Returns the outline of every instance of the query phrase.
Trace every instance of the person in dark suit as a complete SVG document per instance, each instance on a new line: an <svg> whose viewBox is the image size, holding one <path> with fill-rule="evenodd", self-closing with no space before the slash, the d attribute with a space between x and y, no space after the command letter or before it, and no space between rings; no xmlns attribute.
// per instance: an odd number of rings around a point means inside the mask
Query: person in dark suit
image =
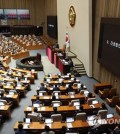
<svg viewBox="0 0 120 134"><path fill-rule="evenodd" d="M37 97L36 95L36 101L34 101L34 104L41 104L41 102L38 95Z"/></svg>
<svg viewBox="0 0 120 134"><path fill-rule="evenodd" d="M55 132L51 131L50 130L49 126L45 126L44 130L46 130L40 134L55 134Z"/></svg>
<svg viewBox="0 0 120 134"><path fill-rule="evenodd" d="M59 88L56 84L54 88L53 86L53 91L59 91Z"/></svg>
<svg viewBox="0 0 120 134"><path fill-rule="evenodd" d="M26 131L23 130L23 125L22 124L18 124L18 130L14 133L17 134L27 134Z"/></svg>
<svg viewBox="0 0 120 134"><path fill-rule="evenodd" d="M68 92L72 92L73 90L72 84L69 84L68 88L65 90Z"/></svg>
<svg viewBox="0 0 120 134"><path fill-rule="evenodd" d="M44 87L44 83L41 83L40 90L41 91L46 91L47 90L45 86Z"/></svg>

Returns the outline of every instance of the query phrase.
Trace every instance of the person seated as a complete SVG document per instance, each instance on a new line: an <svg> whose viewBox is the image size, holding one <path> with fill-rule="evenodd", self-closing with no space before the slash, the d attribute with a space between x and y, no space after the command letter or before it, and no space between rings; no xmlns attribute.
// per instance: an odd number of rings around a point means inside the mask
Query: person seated
<svg viewBox="0 0 120 134"><path fill-rule="evenodd" d="M38 95L37 97L36 95L36 101L34 101L34 104L41 104L41 102Z"/></svg>
<svg viewBox="0 0 120 134"><path fill-rule="evenodd" d="M55 87L53 87L53 91L59 91L59 89L58 85L55 85Z"/></svg>
<svg viewBox="0 0 120 134"><path fill-rule="evenodd" d="M56 96L54 94L52 97L53 102L55 99L56 101Z"/></svg>
<svg viewBox="0 0 120 134"><path fill-rule="evenodd" d="M27 134L26 131L23 130L23 124L18 124L18 130L14 133L17 134Z"/></svg>
<svg viewBox="0 0 120 134"><path fill-rule="evenodd" d="M41 113L36 112L38 111L37 107L34 107L34 109L32 113L29 114L35 116L36 116L39 122L42 118L42 117Z"/></svg>
<svg viewBox="0 0 120 134"><path fill-rule="evenodd" d="M41 82L40 91L46 91L47 90L43 82L42 84Z"/></svg>
<svg viewBox="0 0 120 134"><path fill-rule="evenodd" d="M70 67L70 68L74 67L74 64L71 58L70 58L68 62Z"/></svg>
<svg viewBox="0 0 120 134"><path fill-rule="evenodd" d="M69 84L68 88L65 90L68 92L74 91L73 90L72 84Z"/></svg>
<svg viewBox="0 0 120 134"><path fill-rule="evenodd" d="M49 126L45 126L44 130L45 131L40 134L55 134L55 132L51 131L50 130Z"/></svg>

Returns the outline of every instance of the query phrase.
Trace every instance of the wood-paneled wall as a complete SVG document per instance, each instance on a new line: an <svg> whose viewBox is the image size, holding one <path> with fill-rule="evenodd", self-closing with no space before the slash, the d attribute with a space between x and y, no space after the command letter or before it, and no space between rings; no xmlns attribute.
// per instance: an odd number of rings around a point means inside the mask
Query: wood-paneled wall
<svg viewBox="0 0 120 134"><path fill-rule="evenodd" d="M120 96L120 78L116 76L109 71L97 62L97 57L99 41L100 25L100 21L101 17L120 17L120 0L93 0L93 18L94 16L93 21L93 38L94 36L93 41L93 77L99 81L102 82L109 82L113 84L113 87L116 87L118 90L117 91Z"/></svg>
<svg viewBox="0 0 120 134"><path fill-rule="evenodd" d="M30 11L30 19L28 20L18 20L14 19L8 20L8 25L41 25L44 21L44 14L43 14L45 11L44 0L0 0L0 8L4 8L8 9L8 8L12 9L10 8L17 9L29 9Z"/></svg>
<svg viewBox="0 0 120 134"><path fill-rule="evenodd" d="M28 20L24 20L8 19L8 25L38 25L43 27L43 31L47 36L47 15L57 15L57 0L0 0L0 8L3 9L3 8L10 9L8 8L13 9L29 9L30 11L30 19Z"/></svg>

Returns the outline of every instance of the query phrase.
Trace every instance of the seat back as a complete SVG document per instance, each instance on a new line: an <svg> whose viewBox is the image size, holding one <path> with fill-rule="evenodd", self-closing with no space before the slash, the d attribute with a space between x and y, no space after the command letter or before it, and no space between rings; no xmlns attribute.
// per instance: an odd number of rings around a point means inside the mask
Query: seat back
<svg viewBox="0 0 120 134"><path fill-rule="evenodd" d="M117 89L116 88L112 88L110 89L108 95L109 93L109 98L113 98L111 97L116 96Z"/></svg>
<svg viewBox="0 0 120 134"><path fill-rule="evenodd" d="M107 117L108 110L104 109L106 110L99 110L98 112L98 116L99 114L100 119L106 119Z"/></svg>
<svg viewBox="0 0 120 134"><path fill-rule="evenodd" d="M109 90L111 89L107 88L103 90L103 97L107 98L108 96Z"/></svg>
<svg viewBox="0 0 120 134"><path fill-rule="evenodd" d="M76 116L76 120L79 120L86 121L86 117L87 119L86 114L85 112L83 113L77 113Z"/></svg>
<svg viewBox="0 0 120 134"><path fill-rule="evenodd" d="M53 95L56 95L54 96L59 95L62 93L59 91L53 91Z"/></svg>
<svg viewBox="0 0 120 134"><path fill-rule="evenodd" d="M15 90L11 90L10 89L9 94L17 94L17 91Z"/></svg>
<svg viewBox="0 0 120 134"><path fill-rule="evenodd" d="M71 105L75 106L79 106L80 104L80 100L78 99L74 99L76 100L71 100Z"/></svg>
<svg viewBox="0 0 120 134"><path fill-rule="evenodd" d="M62 121L62 117L61 114L54 114L50 116L52 117L50 118L54 121L52 122L58 122Z"/></svg>
<svg viewBox="0 0 120 134"><path fill-rule="evenodd" d="M46 91L39 91L39 96L41 96L46 95Z"/></svg>
<svg viewBox="0 0 120 134"><path fill-rule="evenodd" d="M119 102L119 96L113 96L112 98L111 105L114 106L118 104Z"/></svg>
<svg viewBox="0 0 120 134"><path fill-rule="evenodd" d="M88 98L87 102L90 106L92 103L92 102L96 100L96 98Z"/></svg>
<svg viewBox="0 0 120 134"><path fill-rule="evenodd" d="M59 101L52 101L52 105L53 107L57 107L61 105L61 102Z"/></svg>
<svg viewBox="0 0 120 134"><path fill-rule="evenodd" d="M0 89L0 93L5 93L5 90L4 89Z"/></svg>
<svg viewBox="0 0 120 134"><path fill-rule="evenodd" d="M6 100L2 100L1 98L0 102L4 104L5 105L7 105L7 101Z"/></svg>
<svg viewBox="0 0 120 134"><path fill-rule="evenodd" d="M38 122L39 120L38 116L31 113L30 113L26 116L31 119L32 119L33 122Z"/></svg>

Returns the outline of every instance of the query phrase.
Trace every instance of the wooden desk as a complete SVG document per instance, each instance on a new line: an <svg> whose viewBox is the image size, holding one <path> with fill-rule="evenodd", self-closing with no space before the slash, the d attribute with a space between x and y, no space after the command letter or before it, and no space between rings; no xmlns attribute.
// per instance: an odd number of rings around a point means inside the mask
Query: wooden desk
<svg viewBox="0 0 120 134"><path fill-rule="evenodd" d="M6 105L4 106L0 106L0 114L4 115L6 119L7 117L7 119L11 118L11 116L10 105Z"/></svg>
<svg viewBox="0 0 120 134"><path fill-rule="evenodd" d="M93 89L95 93L98 93L98 91L103 89L106 88L111 88L112 86L112 84L108 83L98 83L93 85Z"/></svg>
<svg viewBox="0 0 120 134"><path fill-rule="evenodd" d="M74 99L80 99L81 101L85 101L85 95L77 94L73 95L59 95L58 99L57 97L56 100L60 100L61 102L67 100L65 101L70 101ZM52 95L43 95L45 96L40 96L39 98L42 102L47 101L51 102L52 100ZM35 100L36 102L36 96L32 96L31 101L32 101L32 105Z"/></svg>
<svg viewBox="0 0 120 134"><path fill-rule="evenodd" d="M65 127L70 128L74 130L78 130L80 132L82 131L83 132L84 130L85 134L87 133L91 126L92 127L95 125L88 125L90 124L86 121L76 120L75 121L71 123L63 122L54 122L50 125L49 123L50 130L56 131L61 130L62 126L67 126ZM28 131L32 132L32 130L40 132L43 131L46 124L43 122L33 122L29 124L29 127L25 128L24 127L22 128L28 132L30 132ZM118 121L120 118L120 117L115 117L108 119L104 120L107 121L102 123L101 128L108 128L108 127L110 128L114 126L115 126L115 122L112 123L114 124L110 124L110 120L112 119L114 122L117 118ZM16 122L14 126L14 130L17 130L18 128L18 124L20 123ZM23 124L26 124L22 122L23 126L26 126ZM70 126L68 125L69 123L70 125Z"/></svg>
<svg viewBox="0 0 120 134"><path fill-rule="evenodd" d="M101 103L97 103L99 104L94 104L94 108L91 107L91 105L85 104L82 105L84 110L87 114L92 114L90 113L94 110L99 110L101 107ZM68 115L68 112L73 112L73 113L77 111L78 110L80 109L78 109L74 106L70 106L68 105L66 106L59 106L57 109L58 112L67 112ZM50 113L54 111L52 106L42 106L38 108L38 112L42 113L43 114L49 114L50 116ZM32 112L33 111L33 107L26 107L24 110L24 112L27 118L27 114Z"/></svg>
<svg viewBox="0 0 120 134"><path fill-rule="evenodd" d="M22 87L16 86L15 88L19 93L20 91L20 96L23 96L24 97L26 93L26 86L20 86Z"/></svg>
<svg viewBox="0 0 120 134"><path fill-rule="evenodd" d="M53 85L60 85L62 82L58 80L50 80L50 82L48 82L48 84ZM74 80L70 80L72 79L68 80L63 80L64 84L79 83L81 82L79 80L74 82ZM45 83L45 81L41 81L41 83Z"/></svg>
<svg viewBox="0 0 120 134"><path fill-rule="evenodd" d="M19 95L18 94L10 95L5 93L4 96L5 98L6 96L6 100L9 99L11 99L13 101L13 105L16 106L20 105L19 104Z"/></svg>
<svg viewBox="0 0 120 134"><path fill-rule="evenodd" d="M20 72L26 74L31 73L31 71L22 69L14 68L11 69L16 72ZM37 71L32 72L32 76L33 74L36 80L38 76L36 75L38 75Z"/></svg>
<svg viewBox="0 0 120 134"><path fill-rule="evenodd" d="M61 59L59 59L58 67L60 71L64 74L70 73L70 67L68 63L67 65L63 63Z"/></svg>

